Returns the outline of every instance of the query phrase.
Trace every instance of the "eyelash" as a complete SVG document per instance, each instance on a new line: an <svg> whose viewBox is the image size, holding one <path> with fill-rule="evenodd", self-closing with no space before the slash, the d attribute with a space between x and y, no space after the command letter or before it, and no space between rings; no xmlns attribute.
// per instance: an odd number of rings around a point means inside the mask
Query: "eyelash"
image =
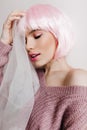
<svg viewBox="0 0 87 130"><path fill-rule="evenodd" d="M34 36L35 39L38 39L43 35L41 34L37 36Z"/></svg>
<svg viewBox="0 0 87 130"><path fill-rule="evenodd" d="M34 36L35 39L38 39L43 35L41 34L37 36ZM25 43L27 43L27 38L25 38Z"/></svg>

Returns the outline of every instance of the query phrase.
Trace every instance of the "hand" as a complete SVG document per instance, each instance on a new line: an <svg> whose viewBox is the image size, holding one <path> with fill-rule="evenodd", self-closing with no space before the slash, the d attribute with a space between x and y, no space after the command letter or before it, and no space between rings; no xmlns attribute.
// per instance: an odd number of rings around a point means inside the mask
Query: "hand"
<svg viewBox="0 0 87 130"><path fill-rule="evenodd" d="M13 40L12 29L13 31L13 25L16 20L20 20L22 16L23 17L25 14L25 12L23 11L14 11L10 14L9 15L6 20L4 24L3 23L3 27L1 35L0 40L1 41L5 44L12 44Z"/></svg>

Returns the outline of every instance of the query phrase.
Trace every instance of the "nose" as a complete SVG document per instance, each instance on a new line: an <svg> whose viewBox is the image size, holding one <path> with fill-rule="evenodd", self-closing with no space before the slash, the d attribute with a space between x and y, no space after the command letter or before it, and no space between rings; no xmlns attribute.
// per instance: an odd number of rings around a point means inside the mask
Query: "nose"
<svg viewBox="0 0 87 130"><path fill-rule="evenodd" d="M29 51L35 48L35 44L33 40L31 39L27 39L26 44L26 50Z"/></svg>

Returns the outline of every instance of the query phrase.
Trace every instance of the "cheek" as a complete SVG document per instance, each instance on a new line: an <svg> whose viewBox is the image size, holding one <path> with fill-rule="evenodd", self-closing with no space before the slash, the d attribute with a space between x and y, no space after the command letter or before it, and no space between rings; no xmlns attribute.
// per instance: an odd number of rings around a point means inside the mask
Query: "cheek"
<svg viewBox="0 0 87 130"><path fill-rule="evenodd" d="M50 50L51 44L51 42L47 41L49 42L45 42L41 43L41 47L40 47L43 51L47 52L46 51Z"/></svg>
<svg viewBox="0 0 87 130"><path fill-rule="evenodd" d="M40 51L46 56L50 57L51 55L51 58L54 54L56 49L56 44L54 39L53 39L47 38L49 39L45 39L38 43L37 45Z"/></svg>
<svg viewBox="0 0 87 130"><path fill-rule="evenodd" d="M52 43L48 46L46 46L46 48L44 50L44 54L45 58L51 60L53 58L54 58L56 50L56 48Z"/></svg>
<svg viewBox="0 0 87 130"><path fill-rule="evenodd" d="M47 42L43 42L39 44L38 43L38 47L41 49L46 50L49 46L50 44Z"/></svg>

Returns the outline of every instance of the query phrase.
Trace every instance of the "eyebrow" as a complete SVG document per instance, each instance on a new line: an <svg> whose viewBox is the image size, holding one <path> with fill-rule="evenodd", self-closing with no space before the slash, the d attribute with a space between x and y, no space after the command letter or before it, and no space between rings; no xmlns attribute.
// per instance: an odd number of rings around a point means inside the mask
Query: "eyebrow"
<svg viewBox="0 0 87 130"><path fill-rule="evenodd" d="M36 29L32 30L28 33L31 34L36 31L41 31L41 29Z"/></svg>
<svg viewBox="0 0 87 130"><path fill-rule="evenodd" d="M40 31L42 29L35 29L31 30L29 33L28 31L28 35L29 35L35 32L36 31Z"/></svg>
<svg viewBox="0 0 87 130"><path fill-rule="evenodd" d="M29 33L28 29L25 34L27 35L31 34L37 30L31 30Z"/></svg>
<svg viewBox="0 0 87 130"><path fill-rule="evenodd" d="M28 33L30 34L34 32L38 30L33 30Z"/></svg>

